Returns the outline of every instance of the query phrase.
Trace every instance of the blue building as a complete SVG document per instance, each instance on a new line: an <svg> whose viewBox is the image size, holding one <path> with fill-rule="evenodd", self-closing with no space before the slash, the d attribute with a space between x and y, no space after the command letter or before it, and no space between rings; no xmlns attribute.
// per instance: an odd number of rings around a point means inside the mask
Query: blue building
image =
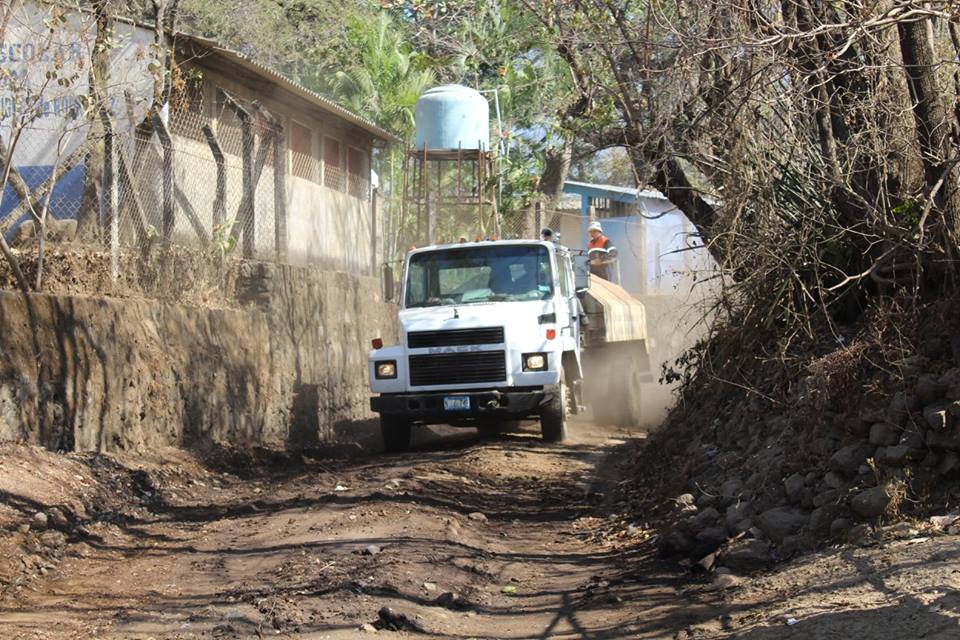
<svg viewBox="0 0 960 640"><path fill-rule="evenodd" d="M604 233L618 249L621 286L636 295L652 294L678 288L689 281L693 271L711 267L712 261L685 215L662 194L657 191L567 180L564 185L567 207L574 204L569 200L579 198L579 213L573 211L561 216L558 225L564 244L573 248L585 248L588 240L587 227L590 221L595 219L601 222Z"/></svg>

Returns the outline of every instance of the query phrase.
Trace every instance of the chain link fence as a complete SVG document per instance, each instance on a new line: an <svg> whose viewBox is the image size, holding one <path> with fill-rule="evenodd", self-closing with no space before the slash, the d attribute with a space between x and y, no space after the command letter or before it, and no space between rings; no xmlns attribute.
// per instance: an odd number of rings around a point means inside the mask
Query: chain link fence
<svg viewBox="0 0 960 640"><path fill-rule="evenodd" d="M8 114L0 141L0 158L14 158L0 201L0 234L15 248L31 248L38 238L104 246L110 250L115 280L121 251L176 245L213 253L267 261L292 262L369 274L373 269L369 253L354 250L350 256L333 255L332 249L345 242L336 233L371 234L370 178L348 168L324 163L313 154L288 153L286 132L280 120L256 102L245 101L219 90L214 106L204 105L201 91L178 96L164 112L147 117L131 103L93 110L74 103L72 110L18 121ZM299 202L313 205L299 208L291 222L288 209Z"/></svg>
<svg viewBox="0 0 960 640"><path fill-rule="evenodd" d="M57 221L72 221L79 241L101 241L114 249L163 242L203 248L217 247L227 252L237 247L244 257L271 260L286 259L286 148L283 127L266 110L223 94L223 111L218 118L204 118L202 104L182 102L167 114L156 114L132 128L128 120L104 109L95 117L66 128L57 140L54 132L27 126L12 152L14 160L0 206L0 231L16 245L33 236L38 224L58 229ZM43 157L47 161L33 162L17 159Z"/></svg>

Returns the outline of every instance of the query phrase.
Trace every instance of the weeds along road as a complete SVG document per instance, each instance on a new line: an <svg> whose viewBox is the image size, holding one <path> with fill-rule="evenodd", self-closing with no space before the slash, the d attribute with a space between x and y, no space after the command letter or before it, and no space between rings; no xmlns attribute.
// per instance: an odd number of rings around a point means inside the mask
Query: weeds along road
<svg viewBox="0 0 960 640"><path fill-rule="evenodd" d="M421 437L411 453L400 455L361 453L341 458L239 462L227 473L213 471L182 455L176 463L116 459L111 466L90 463L75 477L116 495L100 499L100 513L67 542L47 571L4 595L0 615L3 638L161 638L236 637L346 638L375 633L420 633L453 638L611 638L669 637L699 614L696 604L676 598L677 578L657 562L649 546L623 554L594 535L600 519L615 511L612 488L624 477L631 437L578 423L571 443L549 446L531 432L481 441L470 430ZM56 456L32 450L35 460L5 463L5 483L16 482L16 470L23 466L23 482L58 474Z"/></svg>

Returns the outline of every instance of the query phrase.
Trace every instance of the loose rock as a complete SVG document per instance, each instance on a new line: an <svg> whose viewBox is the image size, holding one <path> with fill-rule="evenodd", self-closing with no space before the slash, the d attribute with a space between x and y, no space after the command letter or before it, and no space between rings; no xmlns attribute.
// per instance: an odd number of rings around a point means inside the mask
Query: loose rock
<svg viewBox="0 0 960 640"><path fill-rule="evenodd" d="M471 602L456 592L444 592L433 601L435 605L454 610L464 610L472 608L473 606Z"/></svg>
<svg viewBox="0 0 960 640"><path fill-rule="evenodd" d="M427 633L422 624L414 618L400 612L396 611L389 607L383 607L378 611L379 620L373 625L380 629L385 629L393 631L412 631L420 633Z"/></svg>
<svg viewBox="0 0 960 640"><path fill-rule="evenodd" d="M853 526L853 522L849 518L843 517L838 517L830 524L830 536L835 539L843 538Z"/></svg>
<svg viewBox="0 0 960 640"><path fill-rule="evenodd" d="M899 426L903 425L909 417L911 412L920 409L920 403L917 396L903 392L896 392L893 397L888 408L887 420Z"/></svg>
<svg viewBox="0 0 960 640"><path fill-rule="evenodd" d="M915 393L920 403L927 405L941 399L946 391L946 385L939 380L939 377L932 374L924 374L919 377L915 386Z"/></svg>
<svg viewBox="0 0 960 640"><path fill-rule="evenodd" d="M757 527L769 538L776 542L782 542L785 537L799 530L808 523L808 518L801 510L783 507L775 507L764 512L756 518Z"/></svg>
<svg viewBox="0 0 960 640"><path fill-rule="evenodd" d="M480 512L471 512L467 517L471 520L478 522L487 522L488 520L487 516Z"/></svg>
<svg viewBox="0 0 960 640"><path fill-rule="evenodd" d="M830 531L832 524L839 516L843 511L843 506L833 503L829 503L814 509L810 516L809 525L810 530L817 534L823 534Z"/></svg>
<svg viewBox="0 0 960 640"><path fill-rule="evenodd" d="M768 566L771 562L770 545L766 542L755 539L746 539L734 542L721 554L718 563L736 572L749 572L762 569Z"/></svg>
<svg viewBox="0 0 960 640"><path fill-rule="evenodd" d="M900 434L899 428L889 423L882 422L872 425L870 429L869 442L875 446L888 446L897 444L899 442Z"/></svg>
<svg viewBox="0 0 960 640"><path fill-rule="evenodd" d="M960 455L952 451L948 451L943 456L937 467L937 472L941 475L946 476L951 474L960 468Z"/></svg>
<svg viewBox="0 0 960 640"><path fill-rule="evenodd" d="M687 554L693 547L693 541L684 533L678 529L674 529L663 538L660 544L660 551L665 554L669 555L674 554Z"/></svg>
<svg viewBox="0 0 960 640"><path fill-rule="evenodd" d="M797 473L795 473L784 480L784 489L788 500L792 503L796 503L800 501L805 484L804 477Z"/></svg>
<svg viewBox="0 0 960 640"><path fill-rule="evenodd" d="M836 451L830 459L829 464L830 468L834 471L848 475L854 475L861 464L863 464L873 451L873 447L864 442L857 442L846 446Z"/></svg>
<svg viewBox="0 0 960 640"><path fill-rule="evenodd" d="M824 475L824 483L831 489L837 490L842 488L846 484L842 475L834 471L831 471Z"/></svg>
<svg viewBox="0 0 960 640"><path fill-rule="evenodd" d="M852 544L863 546L869 545L870 542L872 542L871 537L872 532L870 526L866 524L860 524L851 528L847 533L847 541Z"/></svg>
<svg viewBox="0 0 960 640"><path fill-rule="evenodd" d="M900 466L912 458L913 449L905 445L897 445L886 448L883 462L893 466Z"/></svg>
<svg viewBox="0 0 960 640"><path fill-rule="evenodd" d="M861 517L866 518L873 518L882 515L886 510L891 500L886 488L882 486L878 486L866 490L860 493L851 500L851 507L854 512Z"/></svg>
<svg viewBox="0 0 960 640"><path fill-rule="evenodd" d="M62 510L56 507L52 507L48 512L49 520L53 527L60 529L64 529L68 528L70 523L64 514Z"/></svg>
<svg viewBox="0 0 960 640"><path fill-rule="evenodd" d="M724 482L721 486L720 494L724 499L731 500L737 498L742 491L744 486L742 481L736 478L732 478Z"/></svg>
<svg viewBox="0 0 960 640"><path fill-rule="evenodd" d="M38 530L44 530L48 525L49 519L46 513L42 512L36 512L32 517L30 523L31 527Z"/></svg>
<svg viewBox="0 0 960 640"><path fill-rule="evenodd" d="M953 402L940 402L928 406L923 409L923 417L927 425L932 429L936 431L943 431L949 426L950 420L948 412Z"/></svg>

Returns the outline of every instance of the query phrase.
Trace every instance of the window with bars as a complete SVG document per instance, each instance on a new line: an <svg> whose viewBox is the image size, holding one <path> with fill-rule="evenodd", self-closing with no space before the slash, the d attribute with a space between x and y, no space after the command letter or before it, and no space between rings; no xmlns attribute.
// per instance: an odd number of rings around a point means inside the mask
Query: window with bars
<svg viewBox="0 0 960 640"><path fill-rule="evenodd" d="M344 176L341 157L341 144L339 140L329 137L324 137L323 143L324 171L324 185L340 191L344 191L346 186Z"/></svg>
<svg viewBox="0 0 960 640"><path fill-rule="evenodd" d="M292 175L316 182L318 178L317 164L313 152L313 131L309 128L291 120L290 131L291 171Z"/></svg>
<svg viewBox="0 0 960 640"><path fill-rule="evenodd" d="M369 194L369 161L368 154L362 150L354 147L348 147L347 161L348 175L348 192L355 197L362 199L366 199Z"/></svg>

